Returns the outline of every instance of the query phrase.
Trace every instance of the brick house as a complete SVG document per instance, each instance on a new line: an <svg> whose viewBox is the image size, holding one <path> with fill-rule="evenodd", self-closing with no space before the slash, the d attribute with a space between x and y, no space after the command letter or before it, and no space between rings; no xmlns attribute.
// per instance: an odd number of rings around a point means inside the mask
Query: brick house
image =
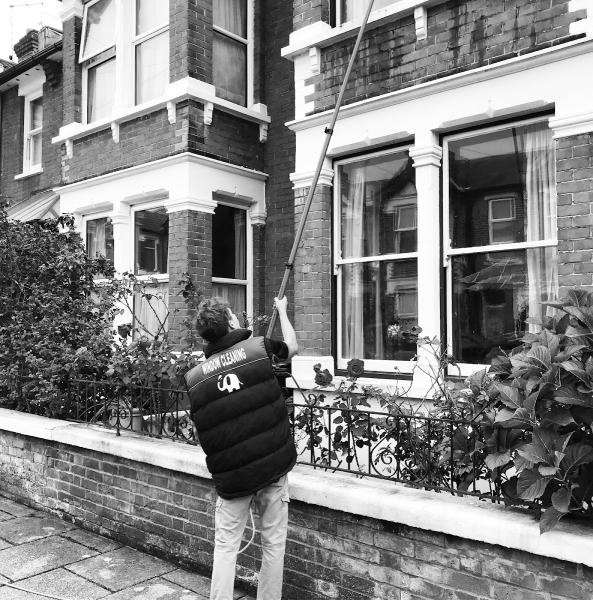
<svg viewBox="0 0 593 600"><path fill-rule="evenodd" d="M394 369L412 381L411 395L425 396L428 380L412 359L418 349L400 333L414 324L445 342L460 366L456 374L467 375L487 363L498 347L510 350L524 332L536 329L546 310L540 303L560 297L570 286L592 286L593 116L586 80L593 67L593 10L590 3L575 0L491 2L468 0L462 2L375 0L314 199L295 271L295 320L302 347L292 370L301 383L311 382L312 364L321 361L340 372L352 356L363 358L375 384L393 386ZM293 180L297 215L310 185L321 145L367 4L364 0L294 2L293 31L281 54L294 63L295 117L287 126L296 134L296 160ZM419 348L419 366L431 360L429 351Z"/></svg>
<svg viewBox="0 0 593 600"><path fill-rule="evenodd" d="M412 395L423 396L428 383L412 359L418 349L400 334L414 325L446 342L464 375L486 363L499 346L509 349L543 317L541 302L554 299L572 285L592 285L590 104L581 74L591 72L593 16L583 0L514 1L509 3L376 0L324 167L294 269L294 317L301 348L292 370L302 386L312 385L312 365L318 361L340 374L351 357L361 357L374 383L390 387L395 376L412 381ZM73 213L90 252L111 256L117 270L145 277L169 300L169 336L178 341L185 313L178 286L182 273L189 272L201 290L229 297L235 309L252 315L270 311L271 297L277 290L321 144L366 4L363 0L303 2L248 2L63 0L63 39L39 50L30 33L20 43L20 62L0 73L3 109L2 194L35 215L60 197L60 211ZM43 128L35 129L31 115L43 97ZM137 314L148 319L150 307L137 305ZM419 362L430 360L430 354L420 348Z"/></svg>
<svg viewBox="0 0 593 600"><path fill-rule="evenodd" d="M195 0L63 0L62 5L63 36L51 57L60 70L50 83L46 73L47 51L38 48L36 32L30 32L17 45L28 44L29 53L1 74L4 114L2 121L3 156L2 194L9 200L13 217L30 217L24 206L34 204L34 216L42 216L39 193L59 199L59 212L73 214L90 253L108 256L118 272L131 272L147 280L168 303L171 313L168 326L171 339L179 341L186 308L178 292L182 273L189 273L199 290L228 298L236 310L252 315L265 311L265 302L282 273L275 257L289 252L292 222L289 174L294 168L293 134L282 125L292 116L292 66L280 56L280 47L288 42L292 18L291 7L269 2L206 2ZM28 143L39 138L34 163L7 150L11 143ZM43 126L33 130L37 137L31 137L28 115L43 103ZM137 301L136 314L151 333L151 308ZM29 63L34 64L34 93L18 77ZM162 311L162 304L154 304L155 311Z"/></svg>

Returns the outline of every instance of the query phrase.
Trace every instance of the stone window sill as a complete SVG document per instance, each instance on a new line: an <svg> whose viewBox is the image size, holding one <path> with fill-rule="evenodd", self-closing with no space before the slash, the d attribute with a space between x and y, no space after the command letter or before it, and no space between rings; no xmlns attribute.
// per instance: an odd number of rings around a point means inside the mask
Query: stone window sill
<svg viewBox="0 0 593 600"><path fill-rule="evenodd" d="M593 526L584 523L562 522L553 531L540 535L538 523L532 516L471 498L464 498L409 488L390 482L298 466L289 475L290 495L295 500L353 514L504 547L593 567ZM206 467L205 456L200 448L141 436L124 431L118 436L115 431L98 426L72 423L0 408L0 430L90 450L208 479L210 475Z"/></svg>
<svg viewBox="0 0 593 600"><path fill-rule="evenodd" d="M20 180L37 175L43 173L43 169L44 168L40 167L24 172L23 172L15 176L14 175L14 180Z"/></svg>
<svg viewBox="0 0 593 600"><path fill-rule="evenodd" d="M214 86L189 77L171 83L163 96L137 106L122 108L109 118L86 124L72 122L60 128L58 135L51 139L53 144L65 144L68 158L72 158L74 141L88 136L99 131L111 129L113 141L119 144L119 129L121 124L165 108L167 109L168 119L171 124L176 124L176 107L179 102L189 99L198 101L204 105L204 124L210 126L212 122L214 108L221 111L260 124L260 142L267 141L268 126L271 120L267 113L266 105L256 104L249 108L227 101L216 96Z"/></svg>

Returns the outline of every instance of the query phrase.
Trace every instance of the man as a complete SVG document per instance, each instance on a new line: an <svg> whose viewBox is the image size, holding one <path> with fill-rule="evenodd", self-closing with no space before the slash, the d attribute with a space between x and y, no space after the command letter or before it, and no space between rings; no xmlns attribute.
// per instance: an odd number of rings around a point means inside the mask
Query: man
<svg viewBox="0 0 593 600"><path fill-rule="evenodd" d="M285 342L262 337L251 337L251 331L240 328L238 319L221 299L210 299L199 304L197 318L197 332L208 344L204 350L206 360L186 374L191 404L191 413L218 495L215 516L215 545L210 600L232 600L237 555L251 506L256 508L262 540L262 559L257 596L257 600L281 600L283 568L288 519L288 489L286 475L296 463L296 451L290 430L285 400L273 370L273 362L288 360L298 351L296 335L287 315L287 299L274 299Z"/></svg>

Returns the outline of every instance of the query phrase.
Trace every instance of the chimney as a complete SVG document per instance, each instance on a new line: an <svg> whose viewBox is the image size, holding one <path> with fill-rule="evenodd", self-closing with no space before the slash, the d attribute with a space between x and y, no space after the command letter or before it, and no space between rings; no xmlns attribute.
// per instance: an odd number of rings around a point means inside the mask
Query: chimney
<svg viewBox="0 0 593 600"><path fill-rule="evenodd" d="M15 44L14 49L20 63L30 57L38 51L39 42L38 37L38 31L36 30L29 29L25 35Z"/></svg>
<svg viewBox="0 0 593 600"><path fill-rule="evenodd" d="M44 26L39 30L38 37L38 49L39 51L57 42L62 39L62 32L52 27L48 26Z"/></svg>

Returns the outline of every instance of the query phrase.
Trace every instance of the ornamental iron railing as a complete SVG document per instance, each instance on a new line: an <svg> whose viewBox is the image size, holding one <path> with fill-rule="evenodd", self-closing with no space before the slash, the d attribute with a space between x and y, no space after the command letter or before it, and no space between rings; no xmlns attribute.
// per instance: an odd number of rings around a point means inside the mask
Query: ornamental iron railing
<svg viewBox="0 0 593 600"><path fill-rule="evenodd" d="M316 401L288 403L290 422L297 448L299 463L332 472L344 472L402 483L414 487L462 495L472 495L497 502L503 500L500 488L492 482L484 462L485 436L479 424L464 420L439 418L392 406L390 412L374 411L368 408L325 405ZM88 380L70 380L58 388L53 386L51 401L43 403L43 408L32 399L40 392L39 383L31 379L17 378L0 387L0 406L6 406L27 412L84 423L94 424L115 430L118 436L123 431L193 444L199 443L195 427L190 416L188 390L120 384Z"/></svg>

